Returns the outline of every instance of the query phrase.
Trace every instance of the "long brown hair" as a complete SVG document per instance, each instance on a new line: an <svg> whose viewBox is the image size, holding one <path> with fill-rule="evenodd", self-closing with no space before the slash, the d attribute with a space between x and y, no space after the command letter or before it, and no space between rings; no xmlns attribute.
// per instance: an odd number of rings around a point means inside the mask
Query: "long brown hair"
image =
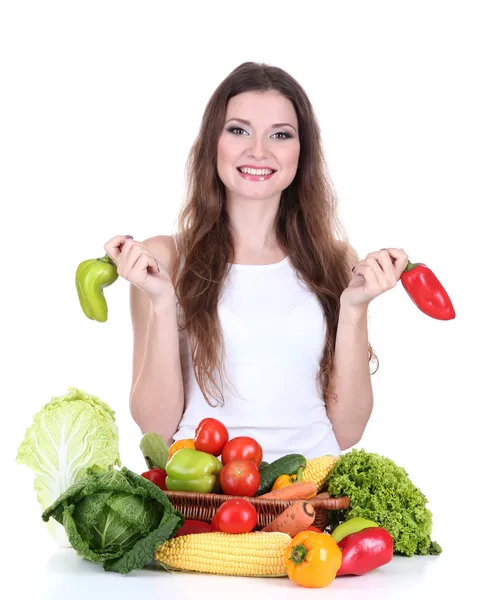
<svg viewBox="0 0 477 600"><path fill-rule="evenodd" d="M348 237L337 215L336 197L328 174L322 147L320 129L310 101L299 83L282 69L269 65L247 62L240 65L225 78L212 95L205 109L199 133L192 147L187 163L187 194L178 218L178 260L173 267L171 275L175 285L183 319L180 328L187 328L190 338L194 371L200 388L209 405L211 396L220 404L224 404L223 385L226 374L224 370L224 343L218 315L218 304L224 281L234 257L234 247L228 214L225 208L225 188L219 177L216 165L218 141L224 126L228 101L234 96L247 91L277 91L293 103L298 119L300 143L300 152L297 172L293 181L282 193L275 223L277 239L300 277L315 293L322 305L327 325L323 355L319 361L319 377L324 399L329 397L341 293L349 283L350 275L347 257ZM369 345L369 358L376 356Z"/></svg>

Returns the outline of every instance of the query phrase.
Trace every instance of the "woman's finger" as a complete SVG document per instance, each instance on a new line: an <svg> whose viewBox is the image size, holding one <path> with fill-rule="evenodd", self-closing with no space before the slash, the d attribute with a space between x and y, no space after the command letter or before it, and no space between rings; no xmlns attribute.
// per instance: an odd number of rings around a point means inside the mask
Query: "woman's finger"
<svg viewBox="0 0 477 600"><path fill-rule="evenodd" d="M125 275L129 280L134 281L144 280L148 274L158 274L160 271L157 262L153 256L141 246L134 246L129 253L127 264L125 270Z"/></svg>
<svg viewBox="0 0 477 600"><path fill-rule="evenodd" d="M354 274L363 277L365 281L371 292L378 292L381 286L378 275L378 270L380 271L379 267L373 259L371 259L368 263L366 258L365 260L359 262L355 267ZM371 263L370 265L371 260L375 263L374 267Z"/></svg>
<svg viewBox="0 0 477 600"><path fill-rule="evenodd" d="M389 253L386 249L382 249L379 251L373 252L368 255L368 257L375 259L383 273L386 281L389 286L394 286L397 280L393 259Z"/></svg>
<svg viewBox="0 0 477 600"><path fill-rule="evenodd" d="M128 235L116 235L103 245L105 251L116 265L121 254L122 248L127 239L132 239L132 236Z"/></svg>
<svg viewBox="0 0 477 600"><path fill-rule="evenodd" d="M373 271L376 277L376 279L380 288L387 289L388 283L386 276L383 270L378 262L376 258L369 256L362 262L365 264L369 265Z"/></svg>
<svg viewBox="0 0 477 600"><path fill-rule="evenodd" d="M408 254L401 248L388 248L386 249L394 261L394 269L396 274L396 278L399 279L401 275L408 263L409 259Z"/></svg>

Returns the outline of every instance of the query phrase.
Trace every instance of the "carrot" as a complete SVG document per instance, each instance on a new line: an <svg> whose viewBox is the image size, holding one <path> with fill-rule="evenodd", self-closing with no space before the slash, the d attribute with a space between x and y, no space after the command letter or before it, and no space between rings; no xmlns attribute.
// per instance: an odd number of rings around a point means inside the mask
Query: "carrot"
<svg viewBox="0 0 477 600"><path fill-rule="evenodd" d="M290 500L306 500L317 494L317 484L311 480L307 482L297 482L262 495L261 494L260 499Z"/></svg>
<svg viewBox="0 0 477 600"><path fill-rule="evenodd" d="M309 503L305 501L297 501L288 507L269 524L261 530L265 532L283 532L293 537L311 525L315 519L315 512L313 506Z"/></svg>

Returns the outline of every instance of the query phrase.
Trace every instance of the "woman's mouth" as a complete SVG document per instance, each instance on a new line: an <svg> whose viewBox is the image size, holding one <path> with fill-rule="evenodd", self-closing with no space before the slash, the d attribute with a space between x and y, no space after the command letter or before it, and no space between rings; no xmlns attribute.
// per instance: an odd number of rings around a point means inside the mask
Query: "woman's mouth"
<svg viewBox="0 0 477 600"><path fill-rule="evenodd" d="M238 167L237 170L240 176L250 181L265 181L270 179L274 174L276 170L269 168L265 168L257 169L249 167Z"/></svg>

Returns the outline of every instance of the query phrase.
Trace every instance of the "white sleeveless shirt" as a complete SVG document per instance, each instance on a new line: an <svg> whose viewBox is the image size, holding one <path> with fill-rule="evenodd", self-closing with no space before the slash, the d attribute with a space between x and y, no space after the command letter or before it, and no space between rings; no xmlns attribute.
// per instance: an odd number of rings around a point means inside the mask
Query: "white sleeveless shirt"
<svg viewBox="0 0 477 600"><path fill-rule="evenodd" d="M185 406L183 415L173 439L193 438L197 426L203 418L212 417L222 421L229 431L229 439L240 436L251 436L263 447L263 461L271 462L289 453L301 453L308 459L327 454L337 455L341 453L327 414L318 379L319 363L324 347L326 323L321 305L316 296L299 278L289 259L285 258L278 263L266 265L231 265L218 306L219 317L225 344L225 374L224 405L212 407L207 403L197 383L193 369L188 335L186 331L180 331L180 352L184 384Z"/></svg>

